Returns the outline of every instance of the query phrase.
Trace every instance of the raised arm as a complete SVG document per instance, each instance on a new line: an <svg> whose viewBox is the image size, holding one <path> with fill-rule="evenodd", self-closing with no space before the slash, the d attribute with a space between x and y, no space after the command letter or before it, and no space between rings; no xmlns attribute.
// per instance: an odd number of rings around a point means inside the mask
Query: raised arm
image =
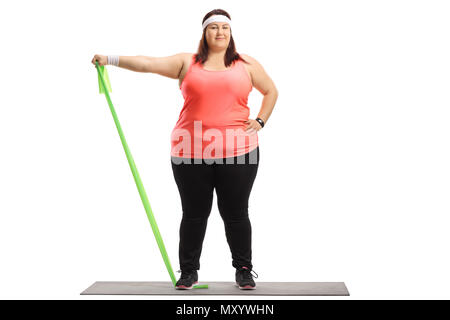
<svg viewBox="0 0 450 320"><path fill-rule="evenodd" d="M118 67L126 69L137 72L150 73L154 73L171 78L176 79L178 78L183 66L183 55L186 53L179 53L174 55L166 57L153 57L138 55L140 56L119 56L119 63ZM93 59L92 58L92 63L95 64L95 60L99 61L99 65L107 65L107 56L99 55L95 55Z"/></svg>

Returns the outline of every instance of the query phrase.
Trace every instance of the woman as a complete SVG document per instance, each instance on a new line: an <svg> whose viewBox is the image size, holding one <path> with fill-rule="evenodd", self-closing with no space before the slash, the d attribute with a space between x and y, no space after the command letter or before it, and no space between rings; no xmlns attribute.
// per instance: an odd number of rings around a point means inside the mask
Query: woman
<svg viewBox="0 0 450 320"><path fill-rule="evenodd" d="M185 101L178 120L171 134L171 158L173 174L180 194L183 213L180 226L179 257L181 276L176 285L176 289L191 289L198 281L199 262L208 219L212 206L214 188L217 196L219 212L224 222L227 241L232 255L232 266L236 268L235 279L240 289L256 289L252 273L251 226L248 214L248 200L257 171L259 162L259 149L257 133L264 126L271 114L278 96L278 92L273 82L258 62L250 56L237 53L231 31L231 17L226 11L217 8L206 14L202 22L203 32L197 54L183 53L161 58L141 56L109 56L95 55L92 62L98 61L100 65L110 64L138 72L150 72L177 79ZM257 119L249 119L248 96L253 86L265 96Z"/></svg>

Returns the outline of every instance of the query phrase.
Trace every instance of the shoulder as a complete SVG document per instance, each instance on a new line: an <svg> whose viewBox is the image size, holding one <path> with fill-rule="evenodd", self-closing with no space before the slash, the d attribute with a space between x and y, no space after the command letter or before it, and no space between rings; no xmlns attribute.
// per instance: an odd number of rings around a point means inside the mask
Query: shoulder
<svg viewBox="0 0 450 320"><path fill-rule="evenodd" d="M180 54L186 59L192 59L196 54L194 53L190 53L184 52Z"/></svg>
<svg viewBox="0 0 450 320"><path fill-rule="evenodd" d="M194 53L183 52L178 54L186 58L192 57L196 54Z"/></svg>
<svg viewBox="0 0 450 320"><path fill-rule="evenodd" d="M253 67L259 65L259 62L253 57L247 54L241 53L239 53L240 56L249 63L249 65Z"/></svg>
<svg viewBox="0 0 450 320"><path fill-rule="evenodd" d="M252 72L257 73L265 72L263 67L257 59L249 55L245 54L240 54L240 56L246 60L249 64L246 64Z"/></svg>
<svg viewBox="0 0 450 320"><path fill-rule="evenodd" d="M259 73L263 70L264 70L262 66L257 59L252 56L243 53L239 53L239 54L244 60L248 62L248 63L249 64L245 63L244 64L250 72L250 73L254 74Z"/></svg>
<svg viewBox="0 0 450 320"><path fill-rule="evenodd" d="M256 77L260 74L263 69L260 63L253 57L247 54L241 53L238 54L245 60L249 63L243 63L247 70L251 78L253 83L254 83Z"/></svg>
<svg viewBox="0 0 450 320"><path fill-rule="evenodd" d="M177 54L177 55L182 61L182 69L184 70L188 68L191 63L192 60L195 55L195 53L182 52Z"/></svg>
<svg viewBox="0 0 450 320"><path fill-rule="evenodd" d="M252 82L254 87L263 94L265 94L271 90L277 90L272 80L266 72L262 65L253 57L249 55L245 54L240 54L245 60L249 62L249 65L245 64L248 68L251 74Z"/></svg>

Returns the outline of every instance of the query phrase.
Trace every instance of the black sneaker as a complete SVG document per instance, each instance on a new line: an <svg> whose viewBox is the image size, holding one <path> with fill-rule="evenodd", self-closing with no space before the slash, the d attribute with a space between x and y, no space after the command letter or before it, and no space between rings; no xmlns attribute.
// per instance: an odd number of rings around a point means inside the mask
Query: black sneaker
<svg viewBox="0 0 450 320"><path fill-rule="evenodd" d="M194 285L198 284L198 275L197 270L187 271L180 271L180 270L176 272L181 272L181 276L179 280L177 281L176 285L176 289L184 290L188 289L192 289Z"/></svg>
<svg viewBox="0 0 450 320"><path fill-rule="evenodd" d="M255 278L258 278L258 275L252 270L246 267L242 267L238 269L236 269L236 284L239 288L240 289L248 290L249 289L256 289L256 285L253 279L253 274L252 276L251 272L254 272L256 276Z"/></svg>

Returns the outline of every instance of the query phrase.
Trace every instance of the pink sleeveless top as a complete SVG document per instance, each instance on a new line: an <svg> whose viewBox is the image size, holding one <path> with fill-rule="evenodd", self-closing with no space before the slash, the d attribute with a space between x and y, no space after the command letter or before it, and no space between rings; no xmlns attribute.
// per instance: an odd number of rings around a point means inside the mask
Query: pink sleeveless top
<svg viewBox="0 0 450 320"><path fill-rule="evenodd" d="M254 150L258 145L258 136L256 132L249 134L245 132L250 111L247 105L248 97L252 89L252 82L241 60L234 60L230 69L219 71L213 71L205 70L200 62L196 63L194 54L187 72L181 84L180 89L185 100L177 122L171 133L171 157L214 159L239 156Z"/></svg>

